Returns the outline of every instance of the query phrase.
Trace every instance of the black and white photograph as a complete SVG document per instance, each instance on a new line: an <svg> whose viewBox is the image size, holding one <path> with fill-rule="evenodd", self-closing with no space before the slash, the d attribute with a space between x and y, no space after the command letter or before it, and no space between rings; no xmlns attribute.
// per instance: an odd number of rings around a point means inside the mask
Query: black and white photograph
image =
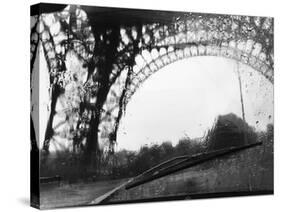
<svg viewBox="0 0 281 212"><path fill-rule="evenodd" d="M179 11L139 9L63 4L40 3L30 7L30 124L31 206L42 209L69 207L179 200L256 195L270 195L274 193L273 145L274 141L274 18L266 16L206 13Z"/></svg>

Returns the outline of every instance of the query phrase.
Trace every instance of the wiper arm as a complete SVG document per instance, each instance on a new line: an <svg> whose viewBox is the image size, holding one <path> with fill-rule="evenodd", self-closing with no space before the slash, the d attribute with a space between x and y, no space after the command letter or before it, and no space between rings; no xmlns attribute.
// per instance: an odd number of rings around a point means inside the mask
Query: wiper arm
<svg viewBox="0 0 281 212"><path fill-rule="evenodd" d="M230 154L256 146L262 144L262 142L257 142L255 143L249 144L241 146L233 147L231 147L227 149L223 149L205 153L198 154L191 156L183 156L174 158L158 165L146 171L142 174L138 176L131 182L126 185L125 188L128 189L132 188L137 186L151 181L168 175L184 169L192 167L205 162L209 160L229 154ZM166 167L166 165L170 163L174 163L172 164ZM178 160L181 160L175 163L174 162Z"/></svg>

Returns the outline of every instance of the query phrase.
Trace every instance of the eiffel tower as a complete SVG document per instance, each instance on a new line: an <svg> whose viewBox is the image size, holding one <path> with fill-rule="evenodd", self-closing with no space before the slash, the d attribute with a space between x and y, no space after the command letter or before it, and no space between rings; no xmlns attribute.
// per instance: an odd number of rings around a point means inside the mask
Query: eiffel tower
<svg viewBox="0 0 281 212"><path fill-rule="evenodd" d="M263 17L195 13L112 8L70 5L42 4L41 13L34 16L36 23L31 30L31 73L33 69L38 45L41 42L49 71L52 101L51 108L51 114L49 119L44 141L43 150L48 152L50 143L54 134L53 119L57 98L64 88L63 74L66 70L65 63L67 51L74 51L88 71L88 78L83 88L83 99L76 111L80 116L74 133L73 144L77 149L82 146L83 140L87 140L84 146L87 163L93 161L99 150L99 143L107 141L110 152L114 152L114 147L117 141L117 133L120 121L126 110L127 105L134 94L149 77L165 66L180 60L198 56L212 56L228 58L250 66L272 83L274 78L273 73L274 68L273 35L273 19ZM44 18L51 14L52 24L48 23ZM60 29L56 31L55 25ZM82 114L88 114L86 118Z"/></svg>

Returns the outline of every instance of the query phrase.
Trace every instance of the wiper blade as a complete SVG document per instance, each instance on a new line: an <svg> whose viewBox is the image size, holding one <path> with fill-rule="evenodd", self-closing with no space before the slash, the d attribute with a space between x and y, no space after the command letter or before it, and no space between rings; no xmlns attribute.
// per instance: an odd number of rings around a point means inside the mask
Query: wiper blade
<svg viewBox="0 0 281 212"><path fill-rule="evenodd" d="M185 156L181 156L175 157L169 160L163 162L147 170L137 177L134 179L141 177L148 176L154 173L158 170L161 170L162 169L169 164L171 164L169 165L175 164L181 161L191 158L191 156L189 155L183 155Z"/></svg>
<svg viewBox="0 0 281 212"><path fill-rule="evenodd" d="M192 167L200 164L212 159L237 152L260 145L263 143L261 142L257 142L255 143L249 144L241 146L231 147L227 149L223 149L209 152L205 153L198 154L191 156L183 156L174 158L158 165L146 171L140 175L138 176L125 186L126 190L140 185L151 181L168 175L184 169Z"/></svg>

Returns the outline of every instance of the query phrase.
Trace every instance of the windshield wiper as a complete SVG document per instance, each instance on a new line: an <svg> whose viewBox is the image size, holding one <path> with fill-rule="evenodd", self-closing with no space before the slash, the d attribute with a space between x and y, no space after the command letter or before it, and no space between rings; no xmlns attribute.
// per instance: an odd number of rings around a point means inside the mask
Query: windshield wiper
<svg viewBox="0 0 281 212"><path fill-rule="evenodd" d="M151 168L135 178L129 183L125 186L126 190L140 185L151 181L168 175L187 168L192 167L205 162L209 160L229 154L233 153L253 147L262 144L262 142L257 142L255 143L249 144L241 146L231 147L227 149L223 149L209 152L196 154L191 156L182 156L174 158Z"/></svg>

